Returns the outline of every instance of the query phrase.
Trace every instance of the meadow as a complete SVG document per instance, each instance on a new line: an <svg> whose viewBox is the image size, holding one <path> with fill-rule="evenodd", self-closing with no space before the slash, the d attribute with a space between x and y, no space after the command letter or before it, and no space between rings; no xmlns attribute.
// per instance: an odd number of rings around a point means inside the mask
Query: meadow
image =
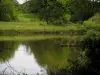
<svg viewBox="0 0 100 75"><path fill-rule="evenodd" d="M27 40L31 39L29 40L36 39L38 36L38 40L39 38L43 39L44 36L45 40L47 38L55 38L56 36L56 39L59 35L59 37L64 36L80 36L83 37L81 36L85 37L83 36L87 37L85 36L89 37L87 36L91 37L96 36L94 37L99 38L100 36L99 37L100 31L99 33L100 29L99 18L100 15L98 14L97 14L93 17L86 21L82 24L78 23L74 24L76 23L70 23L63 25L60 26L60 25L47 24L44 20L40 20L38 16L34 14L20 14L17 16L19 16L17 21L9 22L0 22L0 35L1 33L0 39L3 40L3 39L8 40L15 39L19 40L17 39L21 40L23 37L26 41ZM49 37L45 37L46 34Z"/></svg>

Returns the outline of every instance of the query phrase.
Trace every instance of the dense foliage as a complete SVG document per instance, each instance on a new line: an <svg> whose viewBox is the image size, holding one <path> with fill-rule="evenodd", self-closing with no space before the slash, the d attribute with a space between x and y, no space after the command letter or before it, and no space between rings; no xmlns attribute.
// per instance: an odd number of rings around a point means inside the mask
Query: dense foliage
<svg viewBox="0 0 100 75"><path fill-rule="evenodd" d="M13 0L0 0L0 21L9 21L17 19L16 18L16 13L15 12Z"/></svg>
<svg viewBox="0 0 100 75"><path fill-rule="evenodd" d="M95 13L100 12L100 1L98 0L31 0L27 1L23 4L20 4L16 1L18 0L0 0L0 20L2 21L6 21L15 20L16 18L15 9L19 12L28 13L34 13L40 16L40 19L46 20L48 22L46 23L51 23L59 25L64 24L68 22L67 20L68 20L66 16L66 14L70 15L71 16L70 21L73 22L78 22L82 21L87 20L95 14ZM17 7L15 8L14 8L14 4Z"/></svg>
<svg viewBox="0 0 100 75"><path fill-rule="evenodd" d="M99 0L72 0L70 1L70 5L69 8L70 6L71 19L69 19L73 22L79 21L83 21L88 19L94 15L95 13L100 12L100 4Z"/></svg>
<svg viewBox="0 0 100 75"><path fill-rule="evenodd" d="M31 0L27 2L29 9L30 12L33 13L37 13L41 18L46 20L47 22L57 24L61 24L65 23L63 24L67 23L66 16L64 15L68 14L71 15L70 21L73 22L75 22L87 20L95 14L95 13L100 12L100 4L99 0L40 0L42 1L38 0Z"/></svg>
<svg viewBox="0 0 100 75"><path fill-rule="evenodd" d="M48 22L51 22L55 24L61 24L65 22L66 22L66 21L65 17L64 17L67 12L66 5L66 4L61 1L65 1L64 0L60 1L62 0L40 0L42 1L38 0L32 0L29 2L30 6L29 4L30 8L30 11L33 13L37 13L40 17L44 19Z"/></svg>

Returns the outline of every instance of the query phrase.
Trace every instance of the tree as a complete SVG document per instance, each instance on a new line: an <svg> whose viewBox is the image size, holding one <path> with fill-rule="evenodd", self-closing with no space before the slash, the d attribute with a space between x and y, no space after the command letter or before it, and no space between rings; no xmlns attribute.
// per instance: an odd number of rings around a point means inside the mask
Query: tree
<svg viewBox="0 0 100 75"><path fill-rule="evenodd" d="M29 5L30 3L29 7L30 5L30 12L33 13L37 13L41 18L45 19L48 23L61 24L65 22L66 22L65 15L67 11L66 4L66 2L62 2L66 0L40 0L42 1L38 0L30 0Z"/></svg>
<svg viewBox="0 0 100 75"><path fill-rule="evenodd" d="M71 19L69 19L73 22L79 21L83 21L88 19L93 16L96 12L100 11L100 1L99 3L100 0L70 0L70 5L69 9L70 7Z"/></svg>
<svg viewBox="0 0 100 75"><path fill-rule="evenodd" d="M17 19L16 18L16 13L15 12L13 0L0 0L0 21L9 21Z"/></svg>

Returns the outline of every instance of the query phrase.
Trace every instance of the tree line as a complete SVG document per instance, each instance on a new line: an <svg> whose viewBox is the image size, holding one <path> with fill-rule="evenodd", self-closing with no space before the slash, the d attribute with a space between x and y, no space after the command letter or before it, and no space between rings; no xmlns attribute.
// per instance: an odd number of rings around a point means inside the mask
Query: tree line
<svg viewBox="0 0 100 75"><path fill-rule="evenodd" d="M16 20L17 16L16 12L19 12L19 10L23 12L24 13L31 13L36 14L41 18L39 19L43 19L47 21L47 23L59 24L63 24L67 23L68 19L66 18L66 14L70 15L69 21L74 22L78 22L86 20L93 16L94 16L95 13L100 12L100 0L31 0L27 1L23 4L20 4L16 1L18 0L0 0L0 21L7 21Z"/></svg>
<svg viewBox="0 0 100 75"><path fill-rule="evenodd" d="M9 21L16 20L17 16L16 12L14 8L14 5L13 0L0 0L0 21Z"/></svg>

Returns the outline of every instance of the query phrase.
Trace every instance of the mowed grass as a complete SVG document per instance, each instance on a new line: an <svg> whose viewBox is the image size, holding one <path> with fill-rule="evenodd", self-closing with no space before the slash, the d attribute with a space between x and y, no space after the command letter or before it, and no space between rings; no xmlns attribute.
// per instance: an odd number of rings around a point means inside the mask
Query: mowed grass
<svg viewBox="0 0 100 75"><path fill-rule="evenodd" d="M16 22L0 22L0 30L26 30L41 31L45 31L43 30L48 31L62 31L77 30L81 29L83 28L76 25L70 25L72 24L65 25L67 24L63 25L59 25L59 26L51 24L47 24L44 20L41 21L37 15L31 14L21 14L17 15L20 16L18 18L20 19Z"/></svg>
<svg viewBox="0 0 100 75"><path fill-rule="evenodd" d="M76 24L70 25L72 24L66 25L56 26L54 25L46 24L46 22L41 21L43 22L35 21L37 22L32 21L34 22L0 22L0 30L10 30L23 31L30 30L34 32L34 31L39 32L47 31L52 32L61 32L59 31L64 32L69 32L74 31L72 32L79 31L85 31L85 27L84 26L80 26Z"/></svg>
<svg viewBox="0 0 100 75"><path fill-rule="evenodd" d="M53 38L57 38L61 37L59 38L63 37L60 35L53 35L55 34L44 36L44 34L38 35L33 35L34 32L40 32L38 33L46 31L49 32L67 32L69 33L63 36L67 36L67 37L70 36L69 38L77 40L76 39L76 38L73 37L77 36L82 37L87 34L89 34L86 32L90 32L88 31L92 30L92 32L96 31L100 33L100 24L94 21L94 22L92 21L94 18L97 18L97 20L100 20L96 17L99 17L100 15L92 18L87 21L86 21L82 24L77 24L79 23L75 24L71 23L70 24L60 25L59 26L51 24L48 24L44 21L43 20L41 21L37 15L31 14L19 14L19 20L15 22L0 22L0 40L15 40L13 39L18 40L40 40ZM79 33L81 33L78 35L75 34ZM80 35L80 34L82 33L82 35ZM29 30L29 34L28 32ZM71 37L70 35L71 33ZM74 33L75 35L73 35Z"/></svg>
<svg viewBox="0 0 100 75"><path fill-rule="evenodd" d="M51 30L66 30L66 28L62 26L58 26L48 25L44 23L38 22L0 22L0 30L9 30L13 29L14 30L34 30L43 31L44 29Z"/></svg>
<svg viewBox="0 0 100 75"><path fill-rule="evenodd" d="M81 41L83 39L82 36L65 36L61 35L63 36L57 35L59 36L55 35L47 35L49 36L43 35L36 35L32 36L0 36L0 41L11 41L9 40L13 41L17 41L15 40L22 41L33 40L31 41L41 40L54 39L66 39L70 41L71 40L75 40L73 41L77 40Z"/></svg>
<svg viewBox="0 0 100 75"><path fill-rule="evenodd" d="M36 35L32 35L32 34L27 32L27 31L31 31L32 33L35 32L42 32L46 31L53 32L64 31L75 30L79 29L75 26L69 26L65 25L57 26L49 24L48 25L45 21L41 20L43 21L40 21L39 17L33 14L28 15L30 14L19 14L19 20L16 22L0 22L0 29L1 33L3 30L3 32L0 37L0 41L2 40L6 41L7 40L43 40L47 39L62 38L66 38L64 37L69 38L69 36L65 37L67 36L59 35L52 35L54 34L50 35L46 35L42 34ZM19 33L15 35L15 33L19 32L23 32L24 30L24 34L19 34ZM12 32L14 32L14 36L12 33ZM9 31L12 31L11 34ZM24 35L25 33L26 35L26 36ZM8 35L5 35L6 34Z"/></svg>
<svg viewBox="0 0 100 75"><path fill-rule="evenodd" d="M48 31L86 31L91 29L92 31L92 29L95 30L100 30L100 23L98 23L100 20L99 18L100 14L95 16L90 19L86 21L82 24L74 24L72 23L63 25L59 25L47 24L44 20L40 20L38 16L34 14L19 14L18 17L19 20L15 22L0 22L0 30L26 30L41 31L45 31L43 30Z"/></svg>

